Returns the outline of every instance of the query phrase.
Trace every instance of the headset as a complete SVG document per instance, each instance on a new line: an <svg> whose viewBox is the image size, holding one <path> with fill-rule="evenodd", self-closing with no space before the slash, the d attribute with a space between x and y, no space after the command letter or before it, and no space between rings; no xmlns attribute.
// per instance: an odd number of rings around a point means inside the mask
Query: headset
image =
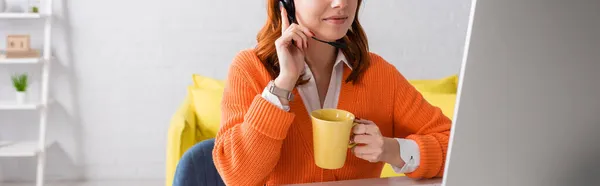
<svg viewBox="0 0 600 186"><path fill-rule="evenodd" d="M295 5L293 0L280 0L280 1L285 9L286 9L288 19L290 23L293 23L298 24L295 14ZM347 48L347 44L341 41L330 42L319 39L313 36L312 38L318 41L328 44L337 48Z"/></svg>

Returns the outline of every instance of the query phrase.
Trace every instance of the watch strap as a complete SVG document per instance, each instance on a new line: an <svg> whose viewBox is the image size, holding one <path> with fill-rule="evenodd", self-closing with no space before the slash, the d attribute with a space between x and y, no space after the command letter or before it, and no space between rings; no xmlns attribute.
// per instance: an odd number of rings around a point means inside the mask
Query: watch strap
<svg viewBox="0 0 600 186"><path fill-rule="evenodd" d="M293 93L284 89L282 89L276 86L273 81L270 81L268 87L269 92L272 94L277 96L277 97L285 99L289 101L292 101L294 97Z"/></svg>

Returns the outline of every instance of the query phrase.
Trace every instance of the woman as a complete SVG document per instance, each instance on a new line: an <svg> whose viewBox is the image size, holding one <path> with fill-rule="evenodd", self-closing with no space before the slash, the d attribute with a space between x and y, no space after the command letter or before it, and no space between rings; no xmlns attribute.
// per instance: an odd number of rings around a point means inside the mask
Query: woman
<svg viewBox="0 0 600 186"><path fill-rule="evenodd" d="M213 156L216 168L227 185L268 185L315 182L379 177L384 163L389 163L398 172L413 178L442 177L451 122L439 109L426 102L417 90L390 64L381 57L368 51L368 41L357 18L361 0L295 0L295 7L298 24L289 23L287 12L281 6L278 0L268 0L268 21L258 35L258 44L256 48L242 51L236 56L230 68L222 104L222 124L215 141ZM309 112L321 108L336 108L349 111L362 119L357 120L360 124L354 127L354 142L363 144L352 149L343 168L335 170L325 170L317 167L314 163L312 152L312 132ZM339 49L311 37L331 42L338 41L345 43L348 47ZM295 97L289 100L288 91Z"/></svg>

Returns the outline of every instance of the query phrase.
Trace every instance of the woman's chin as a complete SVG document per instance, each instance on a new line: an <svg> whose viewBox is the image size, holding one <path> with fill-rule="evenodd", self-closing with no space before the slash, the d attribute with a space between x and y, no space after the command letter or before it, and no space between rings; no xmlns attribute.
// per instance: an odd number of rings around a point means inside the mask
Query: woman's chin
<svg viewBox="0 0 600 186"><path fill-rule="evenodd" d="M344 38L345 37L345 33L343 34L332 34L324 35L323 38L317 38L325 41L327 41L334 42Z"/></svg>

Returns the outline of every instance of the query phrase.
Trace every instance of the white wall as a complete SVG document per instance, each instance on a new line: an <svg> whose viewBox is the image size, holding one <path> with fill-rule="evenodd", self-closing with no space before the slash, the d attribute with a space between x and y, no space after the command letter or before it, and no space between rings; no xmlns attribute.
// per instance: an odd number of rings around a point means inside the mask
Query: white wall
<svg viewBox="0 0 600 186"><path fill-rule="evenodd" d="M186 0L173 1L153 0L115 0L93 1L55 0L56 22L54 37L55 54L59 60L52 68L52 87L51 94L59 102L51 107L48 138L58 142L50 148L48 175L50 179L162 179L164 175L166 133L171 116L185 95L185 88L191 81L191 74L197 73L216 78L225 78L228 66L236 53L242 49L252 47L257 32L265 21L265 1L208 1ZM470 0L451 1L387 0L368 1L364 3L361 19L369 38L371 50L378 53L394 64L409 78L437 78L458 73L466 29ZM0 139L35 139L38 119L36 112L11 112L1 111L0 116ZM35 174L33 159L0 159L0 172L6 180L16 180L33 179ZM30 32L31 29L41 29L41 22L31 21L4 21L0 22L0 36L21 31L33 34L34 46L41 46L41 32ZM23 71L38 72L40 68L35 66L0 66L0 100L14 99L8 76L10 73ZM5 46L4 38L0 38L0 46ZM35 96L38 90L34 88L31 93Z"/></svg>

